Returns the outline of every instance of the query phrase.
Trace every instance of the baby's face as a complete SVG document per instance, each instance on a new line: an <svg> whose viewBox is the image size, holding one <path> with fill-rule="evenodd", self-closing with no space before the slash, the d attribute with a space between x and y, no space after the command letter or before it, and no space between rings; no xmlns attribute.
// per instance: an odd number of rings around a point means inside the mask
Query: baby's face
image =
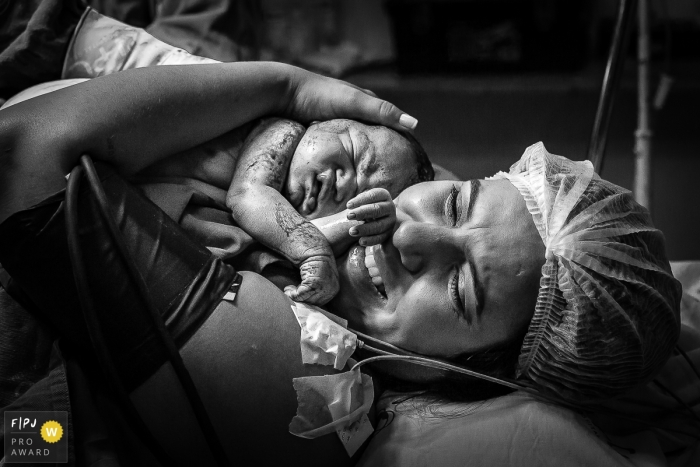
<svg viewBox="0 0 700 467"><path fill-rule="evenodd" d="M303 136L292 159L286 183L285 196L300 214L309 220L337 213L345 209L347 202L358 194L372 188L380 187L387 189L394 198L416 173L416 159L407 140L393 130L380 126L371 126L350 120L333 120L312 125Z"/></svg>

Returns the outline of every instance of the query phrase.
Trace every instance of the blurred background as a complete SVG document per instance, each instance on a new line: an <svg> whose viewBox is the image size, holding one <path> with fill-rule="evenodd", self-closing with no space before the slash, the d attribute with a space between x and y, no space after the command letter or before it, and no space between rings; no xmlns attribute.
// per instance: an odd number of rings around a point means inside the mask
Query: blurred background
<svg viewBox="0 0 700 467"><path fill-rule="evenodd" d="M327 75L339 77L369 89L416 117L420 121L416 134L433 160L463 178L483 177L508 168L529 145L541 140L550 152L578 160L585 160L619 4L610 0L312 0L92 0L97 11L146 29L158 38L196 54L222 60L276 60L292 63ZM651 189L650 209L656 225L666 233L670 260L700 260L700 116L700 0L648 0L651 67ZM614 98L602 176L624 187L633 189L635 131L637 127L637 16L635 12L622 60L620 86ZM658 95L660 82L669 84L667 96Z"/></svg>

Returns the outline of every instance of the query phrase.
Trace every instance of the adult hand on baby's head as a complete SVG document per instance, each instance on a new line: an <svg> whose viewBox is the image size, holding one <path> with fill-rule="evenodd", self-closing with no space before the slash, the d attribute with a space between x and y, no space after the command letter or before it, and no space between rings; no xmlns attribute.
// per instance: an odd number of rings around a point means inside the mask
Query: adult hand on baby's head
<svg viewBox="0 0 700 467"><path fill-rule="evenodd" d="M339 80L325 77L295 67L291 73L291 79L289 103L286 110L286 116L307 124L315 120L328 120L338 118L361 120L386 126L399 131L414 131L418 121L388 102L377 98L369 92L349 83Z"/></svg>
<svg viewBox="0 0 700 467"><path fill-rule="evenodd" d="M349 230L349 234L354 237L361 237L359 243L363 246L370 246L379 244L388 239L392 233L396 222L396 209L390 194L385 188L373 188L356 196L347 203L349 211L347 215L348 219L352 220L365 221L362 225L353 227Z"/></svg>

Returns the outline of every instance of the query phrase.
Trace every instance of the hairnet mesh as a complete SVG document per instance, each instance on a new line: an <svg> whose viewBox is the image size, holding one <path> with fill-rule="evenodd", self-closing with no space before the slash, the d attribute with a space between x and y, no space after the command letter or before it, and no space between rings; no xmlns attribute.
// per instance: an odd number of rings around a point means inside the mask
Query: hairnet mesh
<svg viewBox="0 0 700 467"><path fill-rule="evenodd" d="M680 326L679 309L680 285L671 274L665 251L663 234L653 227L648 211L633 200L630 191L598 178L589 162L576 162L548 153L541 142L526 149L520 161L513 165L508 174L501 172L495 178L507 178L520 191L545 245L546 254L535 311L527 332L518 362L517 377L532 379L540 389L577 402L601 400L617 396L634 386L651 379L669 356L678 338Z"/></svg>

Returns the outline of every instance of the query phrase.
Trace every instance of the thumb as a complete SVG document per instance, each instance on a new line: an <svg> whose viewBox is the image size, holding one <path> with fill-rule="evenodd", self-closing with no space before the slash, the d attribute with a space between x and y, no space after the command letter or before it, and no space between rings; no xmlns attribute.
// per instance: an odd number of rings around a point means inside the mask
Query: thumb
<svg viewBox="0 0 700 467"><path fill-rule="evenodd" d="M418 123L417 119L407 114L391 103L359 91L354 95L356 110L358 114L357 118L363 120L380 124L394 129L400 131L408 131L412 132L416 127Z"/></svg>
<svg viewBox="0 0 700 467"><path fill-rule="evenodd" d="M371 90L367 88L363 88L350 82L343 82L347 85L373 97L377 97L376 93L375 93Z"/></svg>

